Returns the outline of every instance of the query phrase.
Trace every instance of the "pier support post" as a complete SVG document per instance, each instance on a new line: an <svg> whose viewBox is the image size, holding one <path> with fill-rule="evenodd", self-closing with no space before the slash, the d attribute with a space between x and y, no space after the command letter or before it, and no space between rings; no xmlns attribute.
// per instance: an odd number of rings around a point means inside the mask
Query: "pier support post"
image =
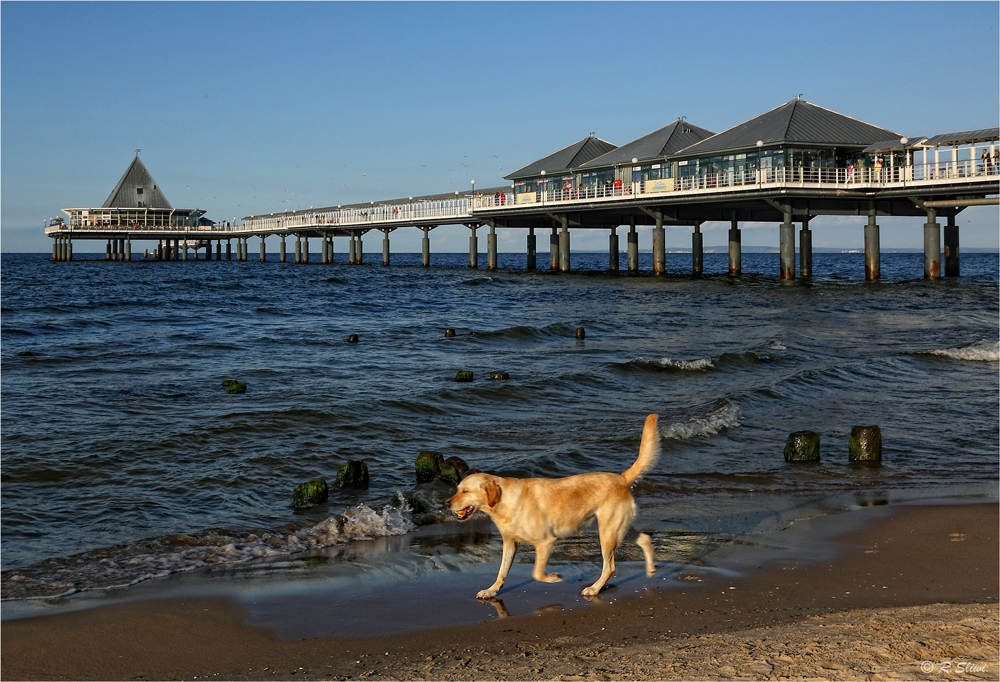
<svg viewBox="0 0 1000 682"><path fill-rule="evenodd" d="M703 272L703 234L700 229L700 223L696 223L692 237L692 275L701 275Z"/></svg>
<svg viewBox="0 0 1000 682"><path fill-rule="evenodd" d="M638 236L635 224L635 218L630 219L630 229L627 235L627 268L629 272L637 272L639 268L638 257Z"/></svg>
<svg viewBox="0 0 1000 682"><path fill-rule="evenodd" d="M389 229L383 230L384 236L383 235L382 245L383 265L386 266L390 265L390 250Z"/></svg>
<svg viewBox="0 0 1000 682"><path fill-rule="evenodd" d="M489 226L488 242L487 247L487 266L489 270L493 270L497 269L497 238L495 224L491 223Z"/></svg>
<svg viewBox="0 0 1000 682"><path fill-rule="evenodd" d="M189 246L188 248L187 240L185 239L182 244L183 261L187 261L188 259L188 252Z"/></svg>
<svg viewBox="0 0 1000 682"><path fill-rule="evenodd" d="M653 233L653 271L655 275L661 275L665 274L665 232L663 226L662 212L656 211L656 222Z"/></svg>
<svg viewBox="0 0 1000 682"><path fill-rule="evenodd" d="M60 259L60 249L61 245L60 242L61 238L57 236L53 238L53 246L52 261L57 263Z"/></svg>
<svg viewBox="0 0 1000 682"><path fill-rule="evenodd" d="M927 221L924 226L924 279L935 280L940 279L941 239L940 225L936 222L936 210L927 208Z"/></svg>
<svg viewBox="0 0 1000 682"><path fill-rule="evenodd" d="M302 261L302 241L300 235L296 234L295 255L295 264L300 264Z"/></svg>
<svg viewBox="0 0 1000 682"><path fill-rule="evenodd" d="M260 258L260 262L266 262L266 249L265 236L262 235L260 238L260 253L259 251Z"/></svg>
<svg viewBox="0 0 1000 682"><path fill-rule="evenodd" d="M356 237L356 247L355 258L356 264L360 265L363 264L363 248L362 233L358 233Z"/></svg>
<svg viewBox="0 0 1000 682"><path fill-rule="evenodd" d="M560 261L559 254L559 249L560 243L559 239L558 228L552 226L552 231L550 237L550 270L558 270Z"/></svg>
<svg viewBox="0 0 1000 682"><path fill-rule="evenodd" d="M180 257L180 239L172 239L171 254L171 260L178 261Z"/></svg>
<svg viewBox="0 0 1000 682"><path fill-rule="evenodd" d="M474 269L478 267L478 250L477 225L470 225L469 227L471 231L469 245L469 268Z"/></svg>
<svg viewBox="0 0 1000 682"><path fill-rule="evenodd" d="M732 212L731 225L728 235L728 271L730 275L741 275L741 270L742 251L741 244L741 232L738 225L738 215L736 211Z"/></svg>
<svg viewBox="0 0 1000 682"><path fill-rule="evenodd" d="M561 216L562 230L559 236L559 271L566 272L570 271L570 234L568 228L568 216Z"/></svg>
<svg viewBox="0 0 1000 682"><path fill-rule="evenodd" d="M71 262L73 259L73 254L72 237L65 237L66 251L66 261Z"/></svg>
<svg viewBox="0 0 1000 682"><path fill-rule="evenodd" d="M864 229L865 261L865 280L870 281L880 279L880 240L879 227L876 223L876 212L873 207L869 212L868 221Z"/></svg>
<svg viewBox="0 0 1000 682"><path fill-rule="evenodd" d="M112 260L117 261L118 259L118 239L112 239Z"/></svg>
<svg viewBox="0 0 1000 682"><path fill-rule="evenodd" d="M800 266L799 276L803 277L812 277L812 234L809 225L809 218L808 216L803 219L799 236Z"/></svg>
<svg viewBox="0 0 1000 682"><path fill-rule="evenodd" d="M309 240L308 236L303 236L303 264L308 264L310 259L309 248Z"/></svg>
<svg viewBox="0 0 1000 682"><path fill-rule="evenodd" d="M526 270L535 270L537 263L537 243L536 236L534 232L534 228L529 228L529 233L527 237L526 266Z"/></svg>
<svg viewBox="0 0 1000 682"><path fill-rule="evenodd" d="M216 252L215 261L222 261L222 240L217 240L216 247Z"/></svg>
<svg viewBox="0 0 1000 682"><path fill-rule="evenodd" d="M232 247L231 240L226 239L226 256L225 261L232 261ZM221 247L221 241L220 244Z"/></svg>
<svg viewBox="0 0 1000 682"><path fill-rule="evenodd" d="M430 263L430 242L429 235L430 227L423 227L422 248L422 267L429 267Z"/></svg>
<svg viewBox="0 0 1000 682"><path fill-rule="evenodd" d="M348 263L352 265L356 264L356 248L355 235L352 233L349 237L349 246Z"/></svg>
<svg viewBox="0 0 1000 682"><path fill-rule="evenodd" d="M131 244L130 237L127 237L125 243L125 262L131 262Z"/></svg>
<svg viewBox="0 0 1000 682"><path fill-rule="evenodd" d="M111 242L110 238L107 242L106 251L106 260L111 260L112 254L112 249ZM58 242L58 238L56 238L57 243Z"/></svg>
<svg viewBox="0 0 1000 682"><path fill-rule="evenodd" d="M944 228L944 243L945 277L960 277L959 229L955 222L955 215L952 213L947 216L947 224Z"/></svg>
<svg viewBox="0 0 1000 682"><path fill-rule="evenodd" d="M617 226L611 228L611 232L609 236L609 272L618 272L619 268L619 237L617 233Z"/></svg>
<svg viewBox="0 0 1000 682"><path fill-rule="evenodd" d="M790 281L795 279L795 232L793 223L791 209L784 211L784 219L779 229L779 235L780 279Z"/></svg>

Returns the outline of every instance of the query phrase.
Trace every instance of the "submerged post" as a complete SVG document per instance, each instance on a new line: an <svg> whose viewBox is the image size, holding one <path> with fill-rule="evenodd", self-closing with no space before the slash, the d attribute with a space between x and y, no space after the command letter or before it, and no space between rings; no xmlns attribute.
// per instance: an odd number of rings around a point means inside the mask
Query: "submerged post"
<svg viewBox="0 0 1000 682"><path fill-rule="evenodd" d="M952 211L947 218L948 222L944 229L944 242L945 276L950 277L960 277L959 229L955 222L955 215Z"/></svg>
<svg viewBox="0 0 1000 682"><path fill-rule="evenodd" d="M779 229L780 245L779 251L780 261L780 280L795 280L795 234L791 210L788 209L784 211L784 219Z"/></svg>
<svg viewBox="0 0 1000 682"><path fill-rule="evenodd" d="M924 226L924 279L935 280L940 279L941 239L941 233L939 225L936 221L936 209L927 209L927 221Z"/></svg>
<svg viewBox="0 0 1000 682"><path fill-rule="evenodd" d="M532 270L536 269L537 246L536 237L534 232L534 228L529 228L529 233L527 237L526 268L528 270Z"/></svg>
<svg viewBox="0 0 1000 682"><path fill-rule="evenodd" d="M700 223L696 223L692 237L692 274L699 275L703 273L703 234L700 229Z"/></svg>
<svg viewBox="0 0 1000 682"><path fill-rule="evenodd" d="M637 272L639 268L638 259L638 235L636 231L635 218L630 218L630 229L627 236L627 268L629 272Z"/></svg>
<svg viewBox="0 0 1000 682"><path fill-rule="evenodd" d="M738 225L738 214L734 209L731 219L731 227L728 234L728 271L730 275L737 275L741 274L741 232Z"/></svg>
<svg viewBox="0 0 1000 682"><path fill-rule="evenodd" d="M799 235L800 269L799 273L801 277L812 277L812 233L809 224L810 218L807 216L803 218Z"/></svg>

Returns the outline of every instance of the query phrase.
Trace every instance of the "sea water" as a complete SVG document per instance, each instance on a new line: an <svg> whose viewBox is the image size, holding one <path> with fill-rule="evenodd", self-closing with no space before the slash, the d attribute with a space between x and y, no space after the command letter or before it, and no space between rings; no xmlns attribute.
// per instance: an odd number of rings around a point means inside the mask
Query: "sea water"
<svg viewBox="0 0 1000 682"><path fill-rule="evenodd" d="M664 450L658 464L634 486L640 512L634 526L655 536L658 559L690 561L714 538L779 530L802 518L901 499L996 499L998 476L998 255L963 254L961 278L922 280L922 254L882 254L882 281L863 282L863 254L814 254L814 277L782 284L775 254L744 254L742 277L727 276L725 255L705 254L706 276L690 276L690 255L670 254L667 276L653 277L645 253L641 273L607 273L606 254L573 253L574 272L524 271L524 254L500 254L499 270L469 270L466 254L432 254L432 268L421 268L419 254L393 254L393 265L334 265L212 261L118 263L84 253L70 263L53 263L43 254L2 255L2 599L36 599L118 587L193 569L245 565L353 545L368 539L455 535L456 557L496 562L499 546L462 542L462 525L442 506L450 491L445 483L416 484L413 461L422 449L460 457L477 469L510 476L562 476L596 470L623 471L634 462L645 415L657 412ZM306 510L292 509L294 486L320 476L333 483L338 468L352 458L366 461L372 481L366 490L332 489L329 502ZM884 441L882 465L848 463L847 438L854 425L878 425ZM787 435L804 429L821 435L822 462L790 465L781 456ZM562 551L600 563L598 544L591 538ZM245 394L225 394L225 378L247 383ZM474 371L472 383L456 383L457 370ZM509 380L489 380L490 371L507 372ZM420 499L429 508L415 513L411 500Z"/></svg>

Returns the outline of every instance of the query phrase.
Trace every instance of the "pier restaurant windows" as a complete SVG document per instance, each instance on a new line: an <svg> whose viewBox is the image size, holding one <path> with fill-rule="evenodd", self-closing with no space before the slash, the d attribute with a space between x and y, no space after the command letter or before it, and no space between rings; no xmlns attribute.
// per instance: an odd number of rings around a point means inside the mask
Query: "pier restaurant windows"
<svg viewBox="0 0 1000 682"><path fill-rule="evenodd" d="M582 173L581 178L581 184L582 194L587 197L599 195L606 192L614 187L615 179L615 172L613 168Z"/></svg>

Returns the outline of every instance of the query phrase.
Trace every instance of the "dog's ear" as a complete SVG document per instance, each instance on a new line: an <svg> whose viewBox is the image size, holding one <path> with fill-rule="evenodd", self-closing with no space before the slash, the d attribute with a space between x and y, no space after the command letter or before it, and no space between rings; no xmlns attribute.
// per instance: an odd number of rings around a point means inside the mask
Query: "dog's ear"
<svg viewBox="0 0 1000 682"><path fill-rule="evenodd" d="M486 496L488 506L491 508L495 507L499 502L501 497L501 488L494 480L488 480L484 483L482 488Z"/></svg>

